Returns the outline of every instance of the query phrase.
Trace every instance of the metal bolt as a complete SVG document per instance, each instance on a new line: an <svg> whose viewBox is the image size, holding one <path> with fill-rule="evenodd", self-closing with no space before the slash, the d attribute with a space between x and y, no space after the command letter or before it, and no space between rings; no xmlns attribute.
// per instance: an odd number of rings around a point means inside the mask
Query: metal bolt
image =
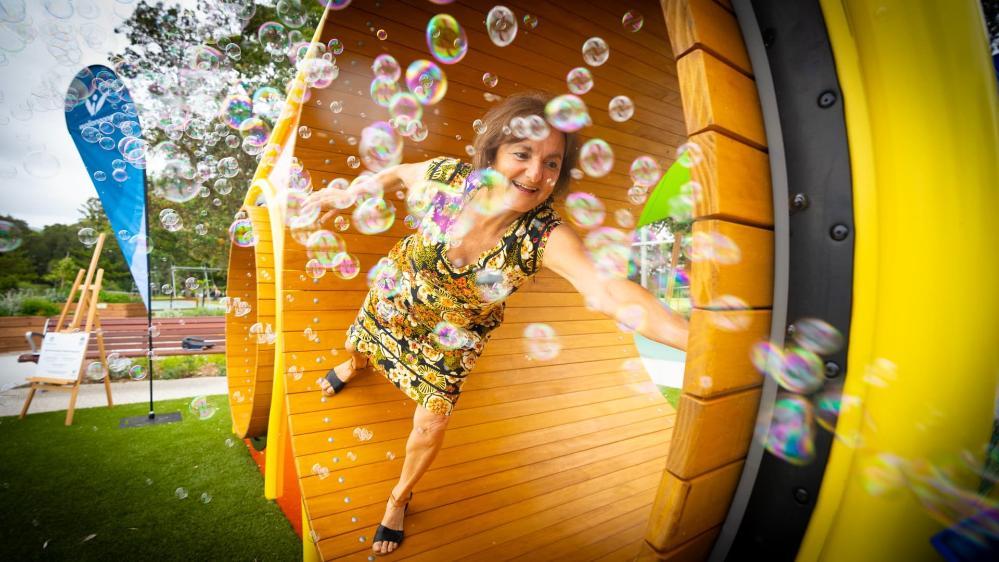
<svg viewBox="0 0 999 562"><path fill-rule="evenodd" d="M804 193L797 193L793 195L791 202L792 207L797 210L803 210L809 206L809 201L807 197Z"/></svg>
<svg viewBox="0 0 999 562"><path fill-rule="evenodd" d="M773 43L775 39L776 35L775 29L768 28L762 31L762 39L765 47L770 47Z"/></svg>
<svg viewBox="0 0 999 562"><path fill-rule="evenodd" d="M824 364L825 370L825 376L828 378L834 378L838 376L840 372L840 366L836 363L832 361L829 361Z"/></svg>
<svg viewBox="0 0 999 562"><path fill-rule="evenodd" d="M799 487L794 489L793 494L794 500L798 503L804 505L808 503L810 499L810 496L807 490L801 487Z"/></svg>
<svg viewBox="0 0 999 562"><path fill-rule="evenodd" d="M830 230L830 235L834 240L839 241L845 240L849 233L849 229L846 225L842 224L835 224Z"/></svg>
<svg viewBox="0 0 999 562"><path fill-rule="evenodd" d="M837 95L832 91L828 90L821 93L818 99L818 103L819 107L824 108L829 108L835 103L837 99Z"/></svg>
<svg viewBox="0 0 999 562"><path fill-rule="evenodd" d="M793 324L789 324L786 328L786 337L789 338L793 338L793 337L795 333L795 327Z"/></svg>

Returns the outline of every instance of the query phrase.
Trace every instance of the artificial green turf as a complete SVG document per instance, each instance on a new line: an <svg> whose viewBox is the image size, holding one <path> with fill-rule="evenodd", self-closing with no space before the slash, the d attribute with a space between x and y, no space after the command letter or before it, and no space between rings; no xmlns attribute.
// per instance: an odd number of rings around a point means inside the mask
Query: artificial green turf
<svg viewBox="0 0 999 562"><path fill-rule="evenodd" d="M208 397L218 411L204 422L189 410L190 399L157 402L157 415L180 410L182 422L119 430L119 419L148 413L147 403L77 410L73 426L64 426L65 412L30 414L24 421L13 417L0 417L0 560L68 559L77 560L301 560L302 544L276 504L263 498L263 479L242 442L232 435L228 405L224 395ZM179 500L175 492L178 487L187 488L188 498ZM201 501L202 492L212 495L209 504ZM234 447L225 445L231 437Z"/></svg>
<svg viewBox="0 0 999 562"><path fill-rule="evenodd" d="M663 386L659 386L659 390L666 399L674 408L678 408L678 404L680 395L682 391L680 388L676 388Z"/></svg>

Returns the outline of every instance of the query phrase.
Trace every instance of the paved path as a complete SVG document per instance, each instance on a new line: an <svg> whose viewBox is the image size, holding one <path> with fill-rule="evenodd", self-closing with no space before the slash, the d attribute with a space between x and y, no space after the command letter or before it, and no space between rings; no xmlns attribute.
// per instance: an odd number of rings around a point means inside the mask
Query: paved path
<svg viewBox="0 0 999 562"><path fill-rule="evenodd" d="M153 395L155 401L227 393L226 377L194 377L194 378L154 381ZM112 397L115 405L147 402L149 398L149 381L144 381L112 382ZM36 393L28 414L64 410L68 407L69 393L60 391ZM18 415L28 392L27 386L0 390L0 416L13 416ZM77 402L77 408L106 407L107 403L103 384L83 384ZM7 366L5 362L0 361L0 370ZM18 382L23 384L23 376ZM11 378L5 375L4 380Z"/></svg>

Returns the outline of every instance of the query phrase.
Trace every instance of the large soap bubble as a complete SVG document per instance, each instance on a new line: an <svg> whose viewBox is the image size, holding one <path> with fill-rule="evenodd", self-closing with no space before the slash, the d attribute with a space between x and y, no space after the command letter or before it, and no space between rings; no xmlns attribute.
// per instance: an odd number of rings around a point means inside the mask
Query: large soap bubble
<svg viewBox="0 0 999 562"><path fill-rule="evenodd" d="M400 163L402 159L403 142L390 124L383 121L378 121L362 130L359 150L362 161L367 168L376 172Z"/></svg>
<svg viewBox="0 0 999 562"><path fill-rule="evenodd" d="M574 132L579 130L590 123L590 118L585 104L578 96L567 94L551 99L546 106L545 111L548 122L557 129L564 132Z"/></svg>
<svg viewBox="0 0 999 562"><path fill-rule="evenodd" d="M512 43L516 36L518 28L517 20L512 11L508 8L501 5L497 5L491 9L487 15L486 22L487 30L491 41L496 45L500 47L504 47Z"/></svg>
<svg viewBox="0 0 999 562"><path fill-rule="evenodd" d="M155 193L172 202L181 203L189 201L198 196L201 186L195 179L196 170L191 157L183 148L171 141L164 141L153 147L148 153L147 163L150 182Z"/></svg>
<svg viewBox="0 0 999 562"><path fill-rule="evenodd" d="M425 105L431 105L440 101L447 92L447 79L440 67L431 61L420 59L410 64L406 71L406 84L410 91Z"/></svg>
<svg viewBox="0 0 999 562"><path fill-rule="evenodd" d="M466 55L468 48L467 38L464 30L454 17L447 14L437 14L429 20L426 30L426 41L431 54L440 62L446 64L454 64L460 61Z"/></svg>

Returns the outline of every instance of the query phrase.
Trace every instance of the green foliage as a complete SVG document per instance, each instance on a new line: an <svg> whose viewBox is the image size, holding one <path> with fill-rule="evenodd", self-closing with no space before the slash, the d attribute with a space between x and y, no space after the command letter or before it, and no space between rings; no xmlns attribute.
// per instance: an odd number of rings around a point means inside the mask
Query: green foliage
<svg viewBox="0 0 999 562"><path fill-rule="evenodd" d="M261 560L276 561L301 559L302 543L275 503L263 497L263 478L242 442L232 434L230 412L225 394L207 397L217 411L210 419L200 420L189 411L190 398L156 402L156 413L181 412L182 422L119 430L119 419L147 414L148 403L77 409L72 427L63 426L64 412L35 413L20 421L13 417L0 418L0 441L4 448L4 462L0 462L0 518L5 523L0 531L0 560ZM183 486L189 497L178 500L175 490ZM203 492L212 495L209 504L200 499Z"/></svg>
<svg viewBox="0 0 999 562"><path fill-rule="evenodd" d="M124 303L139 303L143 302L141 296L136 293L112 292L107 292L102 290L100 293L100 302L107 303L123 304Z"/></svg>
<svg viewBox="0 0 999 562"><path fill-rule="evenodd" d="M203 307L197 306L192 308L181 308L157 310L155 313L155 317L172 318L210 316L225 316L225 310L220 307Z"/></svg>
<svg viewBox="0 0 999 562"><path fill-rule="evenodd" d="M18 310L19 315L30 316L51 316L59 314L61 307L44 298L36 297L29 297L21 300Z"/></svg>
<svg viewBox="0 0 999 562"><path fill-rule="evenodd" d="M154 363L155 379L175 379L205 376L226 376L226 363L224 354L211 354L207 355L172 356L156 359Z"/></svg>

